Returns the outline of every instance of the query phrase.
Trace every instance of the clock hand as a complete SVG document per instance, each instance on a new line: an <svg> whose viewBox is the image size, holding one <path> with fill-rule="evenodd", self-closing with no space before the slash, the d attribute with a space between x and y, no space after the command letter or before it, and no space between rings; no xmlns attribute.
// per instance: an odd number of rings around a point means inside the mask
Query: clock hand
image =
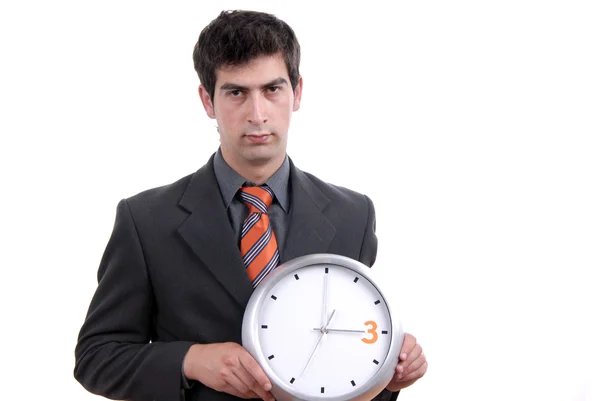
<svg viewBox="0 0 600 401"><path fill-rule="evenodd" d="M321 332L321 335L310 356L309 359L306 364L300 375L299 380L303 376L310 363L313 359L321 341L324 337L327 332L326 330L328 325L333 317L335 313L335 308L327 321Z"/></svg>
<svg viewBox="0 0 600 401"><path fill-rule="evenodd" d="M325 332L327 332L329 324L331 321L336 311L335 309L333 310L331 315L327 321L325 326L324 327Z"/></svg>
<svg viewBox="0 0 600 401"><path fill-rule="evenodd" d="M326 327L327 309L328 292L329 282L329 275L330 274L326 273L324 279L324 289L323 300L322 321L322 328Z"/></svg>
<svg viewBox="0 0 600 401"><path fill-rule="evenodd" d="M366 331L364 330L359 330L341 329L335 329L329 328L328 327L327 332L342 332L361 333L366 333ZM320 328L313 328L313 330L317 330L318 331L323 330Z"/></svg>
<svg viewBox="0 0 600 401"><path fill-rule="evenodd" d="M299 379L302 378L305 372L313 358L317 349L318 349L319 345L324 337L325 336L325 332L323 331L320 336L318 341L313 350L305 366L300 375Z"/></svg>

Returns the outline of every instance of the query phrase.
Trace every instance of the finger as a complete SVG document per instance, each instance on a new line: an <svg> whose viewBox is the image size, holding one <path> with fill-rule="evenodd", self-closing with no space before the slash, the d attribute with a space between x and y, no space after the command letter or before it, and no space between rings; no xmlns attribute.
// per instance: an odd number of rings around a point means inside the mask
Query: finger
<svg viewBox="0 0 600 401"><path fill-rule="evenodd" d="M398 380L404 382L418 379L424 376L426 372L428 367L428 363L425 361L419 368L404 375Z"/></svg>
<svg viewBox="0 0 600 401"><path fill-rule="evenodd" d="M267 391L265 391L250 373L246 369L241 363L239 367L233 372L238 380L242 383L245 389L247 390L243 393L247 395L251 393L257 397L248 397L251 398L260 398L266 401L272 401L273 399L272 395Z"/></svg>
<svg viewBox="0 0 600 401"><path fill-rule="evenodd" d="M229 354L224 356L222 361L222 365L218 372L218 376L221 381L221 388L215 388L219 391L223 391L230 392L226 388L233 389L236 395L241 395L245 398L243 395L248 393L252 390L251 387L243 381L237 371L244 370L240 363L239 352L234 348ZM231 391L230 394L234 394Z"/></svg>
<svg viewBox="0 0 600 401"><path fill-rule="evenodd" d="M251 374L254 379L261 387L265 391L270 391L272 387L269 379L259 365L255 360L249 353L244 353L246 354L240 356L240 362L247 372Z"/></svg>
<svg viewBox="0 0 600 401"><path fill-rule="evenodd" d="M406 377L408 375L417 370L426 362L425 356L423 353L408 365L407 366L408 361L398 365L396 369L395 376L395 380L399 380Z"/></svg>
<svg viewBox="0 0 600 401"><path fill-rule="evenodd" d="M423 350L420 344L415 344L408 354L408 356L405 361L404 360L402 364L406 367L405 368L414 362L423 352Z"/></svg>
<svg viewBox="0 0 600 401"><path fill-rule="evenodd" d="M408 357L408 355L416 343L416 338L412 335L408 333L405 333L402 347L401 348L400 355L400 359L401 361L405 361Z"/></svg>
<svg viewBox="0 0 600 401"><path fill-rule="evenodd" d="M219 391L225 392L239 398L245 398L244 394L239 391L234 387L228 384L222 387Z"/></svg>
<svg viewBox="0 0 600 401"><path fill-rule="evenodd" d="M238 390L231 385L227 385L220 390L222 391L235 396L239 398L247 399L251 399L260 398L257 394L250 390L247 391L249 392L243 393Z"/></svg>
<svg viewBox="0 0 600 401"><path fill-rule="evenodd" d="M426 358L423 352L416 359L411 362L408 366L404 368L404 374L408 374L419 369L422 365L426 363Z"/></svg>
<svg viewBox="0 0 600 401"><path fill-rule="evenodd" d="M251 388L245 381L241 379L236 371L236 369L232 369L227 376L223 377L225 384L224 389L220 390L242 398L247 398L249 393L253 392Z"/></svg>
<svg viewBox="0 0 600 401"><path fill-rule="evenodd" d="M271 401L272 395L268 392L271 390L272 386L268 378L262 369L251 355L246 352L240 356L240 361L243 372L239 373L251 384L250 389L259 395L263 399L267 401Z"/></svg>
<svg viewBox="0 0 600 401"><path fill-rule="evenodd" d="M415 382L418 380L414 380L408 381L404 381L400 383L396 381L393 381L385 388L392 392L396 392L403 388L406 388L410 386Z"/></svg>
<svg viewBox="0 0 600 401"><path fill-rule="evenodd" d="M410 367L414 361L418 359L423 353L422 348L418 343L413 348L408 354L405 359L398 364L396 368L396 372L400 374L400 375L408 373L410 371ZM424 354L423 359L424 361Z"/></svg>

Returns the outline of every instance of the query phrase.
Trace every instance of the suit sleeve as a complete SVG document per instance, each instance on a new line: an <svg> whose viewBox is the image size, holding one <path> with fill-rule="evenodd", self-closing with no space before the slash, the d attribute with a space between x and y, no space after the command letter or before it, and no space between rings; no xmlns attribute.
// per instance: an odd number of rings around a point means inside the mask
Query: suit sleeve
<svg viewBox="0 0 600 401"><path fill-rule="evenodd" d="M359 259L362 264L372 267L376 260L378 242L376 235L376 220L375 211L373 203L369 197L365 195L368 207L368 216ZM396 401L400 392L392 392L386 389L385 389L375 397L372 401Z"/></svg>
<svg viewBox="0 0 600 401"><path fill-rule="evenodd" d="M364 233L363 240L359 257L359 261L367 266L372 267L376 259L378 242L376 235L376 222L374 206L370 198L364 195L368 209L367 222Z"/></svg>
<svg viewBox="0 0 600 401"><path fill-rule="evenodd" d="M179 400L181 391L181 365L192 342L152 342L152 322L154 314L154 298L151 280L148 274L141 245L133 218L126 199L118 204L114 228L102 258L98 272L98 285L79 335L75 350L75 363L74 376L88 391L111 399L144 400Z"/></svg>

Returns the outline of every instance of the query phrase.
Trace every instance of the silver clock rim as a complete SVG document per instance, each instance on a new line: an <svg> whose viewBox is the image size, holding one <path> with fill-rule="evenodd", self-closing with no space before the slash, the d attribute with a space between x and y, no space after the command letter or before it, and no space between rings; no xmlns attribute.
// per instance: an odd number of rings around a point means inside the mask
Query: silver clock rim
<svg viewBox="0 0 600 401"><path fill-rule="evenodd" d="M242 344L261 366L271 381L273 388L271 392L278 401L304 400L309 401L354 401L371 399L384 389L392 378L398 361L398 356L404 339L404 335L401 324L394 314L393 307L386 297L385 292L370 276L367 266L353 259L340 255L324 253L318 253L299 257L282 264L265 278L254 291L246 307L243 319L242 330ZM325 396L307 396L298 391L277 376L271 368L260 347L258 324L257 320L261 302L268 294L271 289L284 277L296 270L314 265L321 265L324 264L335 265L351 269L365 277L379 292L389 311L392 326L389 350L377 374L362 386L342 396L329 397Z"/></svg>

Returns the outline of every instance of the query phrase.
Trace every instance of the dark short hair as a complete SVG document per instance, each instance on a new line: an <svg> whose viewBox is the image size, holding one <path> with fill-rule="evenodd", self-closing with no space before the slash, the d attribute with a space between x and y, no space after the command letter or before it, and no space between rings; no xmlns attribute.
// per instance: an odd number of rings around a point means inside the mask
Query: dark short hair
<svg viewBox="0 0 600 401"><path fill-rule="evenodd" d="M290 81L293 89L297 86L299 78L300 46L293 30L288 24L271 14L253 11L223 11L203 29L194 48L193 55L194 67L199 77L201 83L214 101L214 97L216 81L216 70L224 66L242 66L260 56L268 56L281 53L286 64Z"/></svg>

